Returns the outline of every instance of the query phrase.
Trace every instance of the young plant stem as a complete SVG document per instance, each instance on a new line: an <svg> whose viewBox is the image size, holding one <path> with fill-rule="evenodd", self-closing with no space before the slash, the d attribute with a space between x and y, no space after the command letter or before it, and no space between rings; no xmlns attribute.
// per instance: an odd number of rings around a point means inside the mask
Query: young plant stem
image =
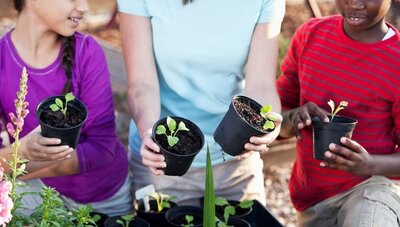
<svg viewBox="0 0 400 227"><path fill-rule="evenodd" d="M10 196L13 201L17 201L16 200L18 196L15 191L16 185L16 179L18 176L18 170L17 166L20 161L19 159L18 150L20 145L19 140L19 136L20 130L17 128L15 132L15 140L13 144L13 159L11 163L10 163L12 170L11 178L10 182L12 186L11 189ZM14 212L17 207L18 206L14 206L12 209L12 213Z"/></svg>

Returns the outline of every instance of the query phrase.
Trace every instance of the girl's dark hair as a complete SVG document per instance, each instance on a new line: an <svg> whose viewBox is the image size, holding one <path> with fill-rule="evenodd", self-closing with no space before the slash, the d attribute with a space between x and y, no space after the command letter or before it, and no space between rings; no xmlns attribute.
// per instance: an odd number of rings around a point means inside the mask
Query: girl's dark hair
<svg viewBox="0 0 400 227"><path fill-rule="evenodd" d="M71 91L71 86L72 70L74 62L74 57L75 41L74 36L70 36L72 37L62 37L63 44L62 63L63 68L66 74L67 80L64 86L63 94L67 93ZM14 0L13 3L16 10L20 13L23 9L25 5L25 0ZM183 0L186 1L192 1L190 0Z"/></svg>
<svg viewBox="0 0 400 227"><path fill-rule="evenodd" d="M193 0L183 0L183 5L185 5L189 3L193 2Z"/></svg>

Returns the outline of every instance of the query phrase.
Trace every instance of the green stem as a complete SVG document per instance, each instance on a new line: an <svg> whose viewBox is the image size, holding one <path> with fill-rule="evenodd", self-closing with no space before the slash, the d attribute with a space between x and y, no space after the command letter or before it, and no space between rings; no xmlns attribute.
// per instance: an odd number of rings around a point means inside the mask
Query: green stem
<svg viewBox="0 0 400 227"><path fill-rule="evenodd" d="M11 178L11 182L10 182L12 186L10 194L10 196L13 202L15 203L17 196L15 191L16 185L16 179L18 176L18 171L17 166L19 162L18 149L20 144L19 143L19 136L20 130L17 128L15 132L15 140L13 144L13 160L11 164L12 172ZM12 209L12 213L14 213L16 206L14 205Z"/></svg>

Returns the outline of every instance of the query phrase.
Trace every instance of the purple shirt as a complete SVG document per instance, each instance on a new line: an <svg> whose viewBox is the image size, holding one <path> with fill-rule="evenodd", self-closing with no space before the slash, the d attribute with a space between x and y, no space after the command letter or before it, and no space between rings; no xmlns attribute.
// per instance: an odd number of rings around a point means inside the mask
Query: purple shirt
<svg viewBox="0 0 400 227"><path fill-rule="evenodd" d="M75 33L75 63L73 68L72 85L73 94L87 105L88 111L88 118L82 130L77 150L79 162L79 174L42 179L45 184L54 188L62 194L78 202L83 203L95 202L110 198L120 188L127 176L128 172L127 154L123 146L117 137L110 78L104 55L101 48L92 37L79 33ZM64 83L67 79L61 63L62 49L56 60L46 68L38 69L28 66L19 56L11 40L10 31L0 41L0 111L3 124L10 121L8 113L15 112L14 100L19 89L19 82L23 65L28 69L28 93L26 99L29 103L28 107L30 112L25 119L25 124L20 136L24 136L38 126L38 120L35 114L35 110L40 101L50 96L62 95Z"/></svg>

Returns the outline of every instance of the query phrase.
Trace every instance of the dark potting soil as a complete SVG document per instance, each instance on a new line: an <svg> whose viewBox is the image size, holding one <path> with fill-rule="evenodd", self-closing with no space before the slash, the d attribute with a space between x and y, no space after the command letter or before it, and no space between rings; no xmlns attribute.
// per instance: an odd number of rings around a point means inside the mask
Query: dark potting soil
<svg viewBox="0 0 400 227"><path fill-rule="evenodd" d="M184 215L179 215L170 218L170 222L174 223L175 224L182 225L187 224L187 222L185 218L186 214ZM202 217L195 214L189 214L193 216L193 221L191 223L194 225L199 225L203 223Z"/></svg>
<svg viewBox="0 0 400 227"><path fill-rule="evenodd" d="M81 123L82 123L85 118L85 114L76 107L72 105L68 105L68 107L65 117L64 114L60 111L52 111L49 106L41 112L40 117L41 121L50 126L57 128L69 128L77 125Z"/></svg>
<svg viewBox="0 0 400 227"><path fill-rule="evenodd" d="M263 124L264 126L266 120L259 114L260 110L260 109L248 100L240 98L233 100L234 107L242 118L251 125L261 131L268 132L273 131L271 130L266 130L263 128Z"/></svg>
<svg viewBox="0 0 400 227"><path fill-rule="evenodd" d="M168 143L167 138L165 135L157 135L156 133L155 137L156 141L164 148L170 152L182 155L187 155L199 150L201 147L201 138L200 136L193 133L195 131L194 127L186 122L185 123L186 127L190 130L188 131L178 131L176 135L179 139L179 142L172 147L170 147ZM163 124L167 129L168 131L168 126L165 124ZM178 121L177 124L179 123Z"/></svg>

